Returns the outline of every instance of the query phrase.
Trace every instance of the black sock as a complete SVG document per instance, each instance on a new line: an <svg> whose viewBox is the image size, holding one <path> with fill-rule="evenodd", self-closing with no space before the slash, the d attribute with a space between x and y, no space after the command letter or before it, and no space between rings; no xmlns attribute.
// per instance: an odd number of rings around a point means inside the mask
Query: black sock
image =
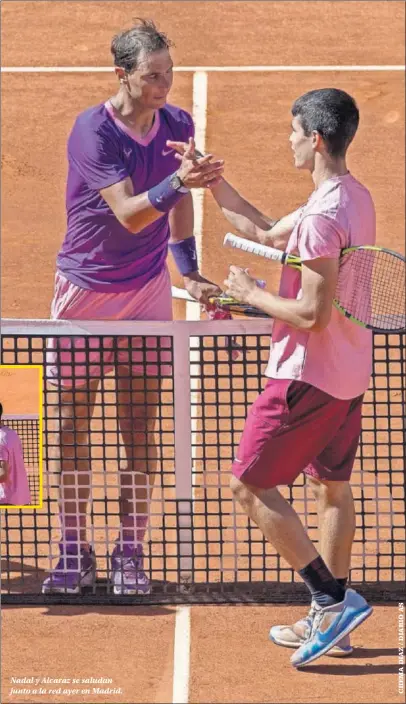
<svg viewBox="0 0 406 704"><path fill-rule="evenodd" d="M336 580L328 569L320 555L305 567L298 571L311 593L312 598L319 606L324 607L330 606L343 600L345 595L345 586L341 584Z"/></svg>
<svg viewBox="0 0 406 704"><path fill-rule="evenodd" d="M336 578L336 581L345 589L347 585L348 578L346 577L344 578Z"/></svg>

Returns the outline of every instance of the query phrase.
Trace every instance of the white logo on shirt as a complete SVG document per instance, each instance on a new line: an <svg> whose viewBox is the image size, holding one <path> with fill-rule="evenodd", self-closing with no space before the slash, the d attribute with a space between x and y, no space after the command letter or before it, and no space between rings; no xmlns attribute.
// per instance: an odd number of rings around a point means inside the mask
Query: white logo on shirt
<svg viewBox="0 0 406 704"><path fill-rule="evenodd" d="M132 149L130 148L128 149L124 149L124 153L125 157L130 158L132 154Z"/></svg>
<svg viewBox="0 0 406 704"><path fill-rule="evenodd" d="M168 149L170 150L162 150L162 156L166 156L170 154L171 152L175 152L174 151L173 149Z"/></svg>

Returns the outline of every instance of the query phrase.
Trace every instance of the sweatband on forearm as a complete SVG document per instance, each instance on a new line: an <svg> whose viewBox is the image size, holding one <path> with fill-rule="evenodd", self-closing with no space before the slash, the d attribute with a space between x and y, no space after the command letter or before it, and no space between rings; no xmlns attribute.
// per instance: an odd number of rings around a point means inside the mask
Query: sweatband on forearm
<svg viewBox="0 0 406 704"><path fill-rule="evenodd" d="M173 173L165 179L147 192L148 198L152 206L157 210L164 213L168 212L182 199L185 194L184 192L174 190L170 183L173 176Z"/></svg>
<svg viewBox="0 0 406 704"><path fill-rule="evenodd" d="M177 267L180 273L184 276L190 273L198 271L198 266L196 246L196 241L194 235L188 238L174 243L169 243L169 248L174 258Z"/></svg>

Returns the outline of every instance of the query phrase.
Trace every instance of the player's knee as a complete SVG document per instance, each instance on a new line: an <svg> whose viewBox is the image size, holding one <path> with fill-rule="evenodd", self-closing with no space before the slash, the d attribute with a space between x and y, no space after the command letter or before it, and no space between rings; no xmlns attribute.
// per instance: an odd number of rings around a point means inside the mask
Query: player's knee
<svg viewBox="0 0 406 704"><path fill-rule="evenodd" d="M246 485L233 475L230 481L230 488L232 492L235 499L243 506L248 504L252 501L253 497L252 493Z"/></svg>
<svg viewBox="0 0 406 704"><path fill-rule="evenodd" d="M348 481L337 481L321 480L311 477L307 477L307 482L311 488L311 489L316 500L329 504L335 504L343 500L346 500L352 496L351 488Z"/></svg>
<svg viewBox="0 0 406 704"><path fill-rule="evenodd" d="M64 442L70 443L73 442L82 445L89 441L89 420L82 418L83 419L68 417L62 417L59 426L59 432Z"/></svg>
<svg viewBox="0 0 406 704"><path fill-rule="evenodd" d="M323 490L321 482L317 479L313 477L310 476L306 476L306 483L310 488L316 500L318 499L321 494Z"/></svg>

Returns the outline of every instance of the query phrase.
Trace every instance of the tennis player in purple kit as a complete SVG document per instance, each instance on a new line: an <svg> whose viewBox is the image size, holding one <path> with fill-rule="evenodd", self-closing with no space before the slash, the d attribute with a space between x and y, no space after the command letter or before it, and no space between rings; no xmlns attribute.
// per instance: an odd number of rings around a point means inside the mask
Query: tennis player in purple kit
<svg viewBox="0 0 406 704"><path fill-rule="evenodd" d="M172 80L173 65L169 50L170 40L149 21L139 20L133 28L114 37L111 48L120 91L112 98L79 114L68 140L67 232L57 259L55 295L52 305L52 318L84 320L172 320L171 284L166 262L169 245L188 292L203 304L221 290L199 274L193 230L193 205L190 189L213 186L221 177L223 163L208 157L192 160L194 127L191 116L183 110L166 103ZM100 378L114 366L123 368L124 373L117 372L117 395L118 417L126 455L126 467L120 470L120 528L112 556L111 577L115 594L148 594L151 586L143 568L143 542L147 524L148 500L156 472L146 469L145 436L153 432L159 394L158 379L151 385L148 378L157 374L156 350L146 353L146 365L141 364L140 353L118 345L119 349L92 350L88 359L83 354L84 340L75 340L73 356L70 340L49 341L47 376L49 383L60 387L60 405L52 411L60 440L54 445L60 447L61 529L60 560L43 584L43 592L79 593L81 587L93 584L96 570L95 555L86 535L86 514L90 491L90 471L89 428ZM189 150L181 164L175 159L175 151L165 145L169 138L189 143ZM137 392L144 395L145 403L132 403ZM161 357L170 370L171 355L169 351ZM155 448L148 448L148 463L153 459ZM72 459L72 442L75 446L76 458ZM165 376L165 364L159 370Z"/></svg>
<svg viewBox="0 0 406 704"><path fill-rule="evenodd" d="M352 652L349 634L373 612L362 596L346 587L355 527L354 503L349 482L361 431L361 410L363 395L368 387L372 368L372 333L342 316L333 306L341 250L349 246L375 245L375 211L370 192L349 173L346 163L346 152L357 130L360 115L353 98L342 90L322 89L309 92L297 99L292 108L293 121L290 139L296 167L311 172L315 189L304 206L277 221L265 216L249 203L224 179L211 189L218 204L231 224L249 239L301 256L302 272L283 267L279 296L260 289L244 270L231 265L224 292L239 301L260 308L275 319L269 363L266 372L268 383L250 409L233 466L232 491L244 510L279 553L303 579L310 591L312 602L308 617L292 625L276 626L270 629L270 638L275 644L297 649L290 660L295 667L306 665L325 653L342 657ZM320 555L307 535L297 513L278 491L278 486L291 484L303 470L314 493L319 517ZM168 142L183 155L188 146Z"/></svg>

